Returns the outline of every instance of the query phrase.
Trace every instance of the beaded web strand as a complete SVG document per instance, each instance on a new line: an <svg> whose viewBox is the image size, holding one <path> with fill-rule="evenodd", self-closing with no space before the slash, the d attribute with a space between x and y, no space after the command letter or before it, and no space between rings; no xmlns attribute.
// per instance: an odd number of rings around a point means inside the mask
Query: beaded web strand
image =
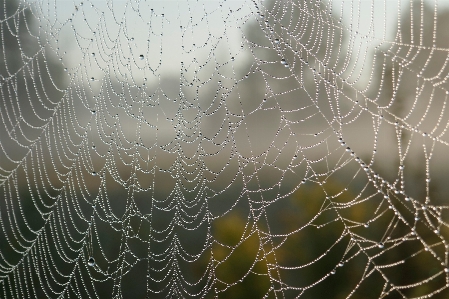
<svg viewBox="0 0 449 299"><path fill-rule="evenodd" d="M0 0L0 298L449 298L449 3L445 0L180 0L176 1L126 0L83 1L73 0Z"/></svg>

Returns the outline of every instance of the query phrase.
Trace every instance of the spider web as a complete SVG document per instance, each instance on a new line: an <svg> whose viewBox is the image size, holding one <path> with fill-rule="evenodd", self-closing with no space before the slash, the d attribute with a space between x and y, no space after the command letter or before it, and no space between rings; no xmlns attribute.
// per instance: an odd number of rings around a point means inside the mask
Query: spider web
<svg viewBox="0 0 449 299"><path fill-rule="evenodd" d="M442 1L371 1L349 0L319 1L274 0L260 1L35 1L1 0L0 11L1 56L0 149L0 297L5 298L222 298L447 298L449 294L448 242L449 112L449 7Z"/></svg>

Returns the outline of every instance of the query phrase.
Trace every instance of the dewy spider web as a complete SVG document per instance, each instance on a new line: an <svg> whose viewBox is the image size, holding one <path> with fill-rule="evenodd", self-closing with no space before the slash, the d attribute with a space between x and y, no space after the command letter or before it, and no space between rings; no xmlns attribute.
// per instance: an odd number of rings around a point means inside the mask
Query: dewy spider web
<svg viewBox="0 0 449 299"><path fill-rule="evenodd" d="M445 1L355 0L316 1L278 0L256 1L46 1L1 0L0 17L1 51L0 66L1 102L0 169L0 298L216 298L449 298L448 248L449 108L449 9Z"/></svg>

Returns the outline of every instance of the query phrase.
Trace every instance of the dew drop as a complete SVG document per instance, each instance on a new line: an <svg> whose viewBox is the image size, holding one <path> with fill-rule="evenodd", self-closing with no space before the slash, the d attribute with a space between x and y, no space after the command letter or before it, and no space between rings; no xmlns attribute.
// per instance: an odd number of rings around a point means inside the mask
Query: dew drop
<svg viewBox="0 0 449 299"><path fill-rule="evenodd" d="M95 78L93 77L91 77L91 81L95 81Z"/></svg>
<svg viewBox="0 0 449 299"><path fill-rule="evenodd" d="M275 44L279 44L280 43L279 39L276 39L274 40Z"/></svg>
<svg viewBox="0 0 449 299"><path fill-rule="evenodd" d="M92 267L95 266L95 261L93 257L90 257L88 261L88 265Z"/></svg>
<svg viewBox="0 0 449 299"><path fill-rule="evenodd" d="M90 56L95 57L95 53L94 52L90 54L92 55Z"/></svg>
<svg viewBox="0 0 449 299"><path fill-rule="evenodd" d="M139 57L140 60L144 60L144 55L142 54L140 54Z"/></svg>
<svg viewBox="0 0 449 299"><path fill-rule="evenodd" d="M383 247L384 249L384 244L382 242L378 244L378 247L382 249Z"/></svg>
<svg viewBox="0 0 449 299"><path fill-rule="evenodd" d="M286 65L287 65L287 63L285 59L281 59L281 64Z"/></svg>
<svg viewBox="0 0 449 299"><path fill-rule="evenodd" d="M332 270L330 273L331 275L332 273L332 275L336 273L336 270Z"/></svg>

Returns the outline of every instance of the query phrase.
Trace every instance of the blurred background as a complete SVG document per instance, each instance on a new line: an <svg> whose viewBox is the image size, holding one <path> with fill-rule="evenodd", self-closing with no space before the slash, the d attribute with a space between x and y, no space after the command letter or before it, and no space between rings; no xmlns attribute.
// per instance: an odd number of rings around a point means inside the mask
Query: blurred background
<svg viewBox="0 0 449 299"><path fill-rule="evenodd" d="M444 1L169 1L36 1L0 0L0 82L1 86L0 167L0 298L74 297L79 298L174 298L195 297L216 298L448 298L448 233L449 123L448 98L449 82L449 5Z"/></svg>

